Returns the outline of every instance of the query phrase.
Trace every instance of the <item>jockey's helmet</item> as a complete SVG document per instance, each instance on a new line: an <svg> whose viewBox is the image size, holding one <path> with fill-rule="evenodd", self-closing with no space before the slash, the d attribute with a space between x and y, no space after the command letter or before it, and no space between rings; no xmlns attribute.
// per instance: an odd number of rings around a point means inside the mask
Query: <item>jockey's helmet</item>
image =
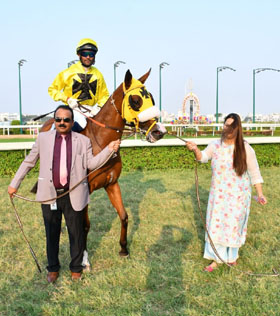
<svg viewBox="0 0 280 316"><path fill-rule="evenodd" d="M98 50L97 44L96 42L89 38L85 38L81 40L80 40L77 46L76 51L78 55L82 50L90 50L95 52L96 54Z"/></svg>

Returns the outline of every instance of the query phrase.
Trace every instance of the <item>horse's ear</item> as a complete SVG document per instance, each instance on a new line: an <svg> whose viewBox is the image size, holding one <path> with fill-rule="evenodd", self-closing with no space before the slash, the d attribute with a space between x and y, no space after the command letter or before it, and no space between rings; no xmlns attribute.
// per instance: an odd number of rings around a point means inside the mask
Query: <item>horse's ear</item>
<svg viewBox="0 0 280 316"><path fill-rule="evenodd" d="M130 71L131 70L127 70L126 74L125 75L125 79L124 81L126 90L128 90L131 85L132 79L132 75Z"/></svg>
<svg viewBox="0 0 280 316"><path fill-rule="evenodd" d="M151 67L148 72L138 79L143 85L150 74L151 70Z"/></svg>

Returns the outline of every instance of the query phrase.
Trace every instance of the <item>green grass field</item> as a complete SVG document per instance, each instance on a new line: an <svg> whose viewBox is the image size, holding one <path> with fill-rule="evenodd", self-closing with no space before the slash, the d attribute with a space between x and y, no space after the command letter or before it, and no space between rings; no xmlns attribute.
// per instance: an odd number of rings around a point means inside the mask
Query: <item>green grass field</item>
<svg viewBox="0 0 280 316"><path fill-rule="evenodd" d="M36 139L30 138L8 138L4 139L0 139L0 143L11 143L26 142L35 142Z"/></svg>
<svg viewBox="0 0 280 316"><path fill-rule="evenodd" d="M203 267L209 262L202 258L204 242L204 231L198 211L195 193L194 170L189 170L160 171L123 173L120 182L124 201L129 217L128 239L130 252L130 258L120 258L118 254L120 227L119 220L104 191L100 190L92 194L90 206L91 229L88 242L89 256L92 266L92 271L83 275L83 280L79 282L71 282L68 266L69 262L69 245L64 223L61 238L60 259L62 267L60 277L55 285L47 284L45 268L42 274L38 273L36 266L20 231L7 193L8 177L0 180L1 189L0 200L1 209L0 230L1 249L0 264L0 315L61 316L90 316L191 315L280 315L280 277L254 277L245 275L223 266L212 273L203 272ZM268 199L267 206L261 206L252 201L248 235L246 243L241 249L238 269L257 272L271 272L274 267L280 272L280 242L279 184L280 172L279 168L262 169L262 174L265 181L264 192ZM46 267L45 242L44 229L40 206L15 199L15 202L23 223L25 233L37 255L42 268ZM209 170L199 169L199 185L202 208L204 212L206 208L211 175ZM19 189L19 194L33 196L28 192L36 179L27 178Z"/></svg>

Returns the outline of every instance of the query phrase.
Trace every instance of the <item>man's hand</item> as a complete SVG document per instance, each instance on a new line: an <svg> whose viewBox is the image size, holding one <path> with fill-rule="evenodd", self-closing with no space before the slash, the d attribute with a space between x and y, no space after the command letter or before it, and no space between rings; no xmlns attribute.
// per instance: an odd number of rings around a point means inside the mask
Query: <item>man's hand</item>
<svg viewBox="0 0 280 316"><path fill-rule="evenodd" d="M11 198L13 198L13 194L17 192L17 189L14 188L10 186L8 188L8 194L9 194Z"/></svg>
<svg viewBox="0 0 280 316"><path fill-rule="evenodd" d="M115 140L117 141L112 141L108 146L109 149L115 151L113 152L117 152L120 146L120 142L121 144L120 140Z"/></svg>
<svg viewBox="0 0 280 316"><path fill-rule="evenodd" d="M78 107L79 104L77 99L68 98L67 101L68 104L70 108L75 109L77 107Z"/></svg>

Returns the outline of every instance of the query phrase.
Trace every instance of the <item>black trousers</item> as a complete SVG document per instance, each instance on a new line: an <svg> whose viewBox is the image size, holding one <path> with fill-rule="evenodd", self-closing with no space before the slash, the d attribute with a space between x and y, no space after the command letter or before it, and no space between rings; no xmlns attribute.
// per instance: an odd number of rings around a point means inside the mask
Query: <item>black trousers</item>
<svg viewBox="0 0 280 316"><path fill-rule="evenodd" d="M61 227L62 214L63 212L69 237L71 261L69 267L72 272L81 272L83 268L82 266L83 252L85 248L85 238L86 236L84 226L84 222L85 208L81 211L75 211L72 207L69 196L69 194L61 198L57 199L57 210L52 210L49 204L41 204L44 221L46 234L46 243L48 264L47 269L50 272L57 272L60 268L59 257L58 259L59 251L59 246Z"/></svg>

